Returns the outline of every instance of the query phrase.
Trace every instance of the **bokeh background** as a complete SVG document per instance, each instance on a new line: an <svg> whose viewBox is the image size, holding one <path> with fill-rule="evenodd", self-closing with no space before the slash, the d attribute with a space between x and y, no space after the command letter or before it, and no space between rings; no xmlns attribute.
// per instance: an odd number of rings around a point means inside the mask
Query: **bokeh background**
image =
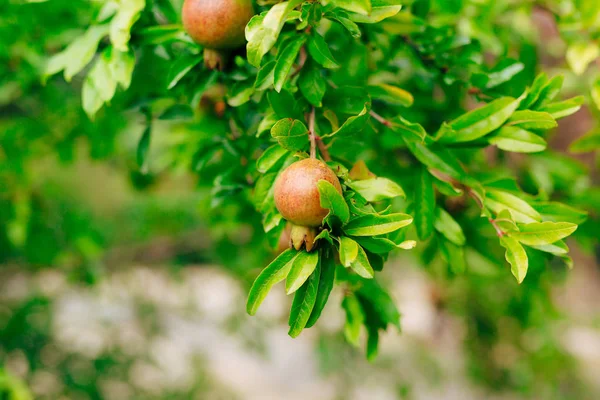
<svg viewBox="0 0 600 400"><path fill-rule="evenodd" d="M176 120L156 120L147 170L141 171L136 162L136 147L144 126L141 115L130 107L130 99L164 70L146 61L128 93L122 93L92 122L81 109L80 76L69 83L57 77L42 85L40 77L44 60L78 35L91 18L90 3L61 0L30 2L6 0L0 2L0 400L53 399L358 399L600 399L600 270L598 264L597 224L585 225L570 243L576 267L569 271L559 261L537 278L518 287L507 269L469 252L469 275L448 279L437 273L441 260L428 260L423 252L396 254L381 276L402 311L402 333L391 329L382 338L379 358L367 363L362 350L350 347L343 338L342 292L335 289L320 323L294 340L288 337L286 321L290 302L281 289L272 292L255 318L245 314L245 295L254 277L274 255L261 236L260 215L233 194L219 203L211 199L211 184L218 171L206 167L200 175L188 171L196 143L219 135L229 128L209 111L193 125ZM508 31L516 25L530 36L533 57L549 75L565 74L565 95L586 94L599 65L592 63L590 73L577 76L563 62L567 45L550 13L540 6L530 14L500 21ZM596 155L569 153L570 144L596 126L594 106L590 104L573 116L563 120L550 143L567 157L556 173L574 186L589 188L598 180ZM573 201L596 217L600 202L600 192L586 188L584 198Z"/></svg>

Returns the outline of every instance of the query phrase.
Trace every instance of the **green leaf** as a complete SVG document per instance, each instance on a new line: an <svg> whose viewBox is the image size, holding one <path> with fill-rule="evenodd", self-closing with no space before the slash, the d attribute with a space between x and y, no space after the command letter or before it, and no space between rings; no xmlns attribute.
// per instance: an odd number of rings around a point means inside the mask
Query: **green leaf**
<svg viewBox="0 0 600 400"><path fill-rule="evenodd" d="M352 21L359 23L368 24L372 24L380 22L397 14L401 9L402 5L391 5L377 6L377 8L374 4L371 11L367 16L362 13L351 13L349 16Z"/></svg>
<svg viewBox="0 0 600 400"><path fill-rule="evenodd" d="M266 173L267 172L279 164L289 153L287 150L278 145L273 145L265 150L262 154L257 161L257 170L262 173Z"/></svg>
<svg viewBox="0 0 600 400"><path fill-rule="evenodd" d="M362 131L367 122L369 118L369 104L365 104L362 110L358 115L350 117L345 121L339 129L329 134L321 135L323 137L331 137L335 135L342 137L354 135Z"/></svg>
<svg viewBox="0 0 600 400"><path fill-rule="evenodd" d="M188 72L202 61L202 56L195 54L190 54L190 55L179 57L171 64L168 75L167 79L168 83L167 89L172 89Z"/></svg>
<svg viewBox="0 0 600 400"><path fill-rule="evenodd" d="M450 267L450 268L454 274L459 275L464 274L467 268L464 247L452 242L452 241L441 238L439 241L440 250L443 257Z"/></svg>
<svg viewBox="0 0 600 400"><path fill-rule="evenodd" d="M570 145L569 151L573 153L582 153L600 150L600 130L594 130L583 136L579 138Z"/></svg>
<svg viewBox="0 0 600 400"><path fill-rule="evenodd" d="M360 299L369 304L376 315L378 324L383 330L387 324L391 324L400 330L400 314L396 306L394 301L387 291L375 280L368 280L363 282L357 293L359 295ZM367 315L367 325L369 325L369 318Z"/></svg>
<svg viewBox="0 0 600 400"><path fill-rule="evenodd" d="M430 237L433 232L434 227L435 207L435 194L432 181L431 176L427 169L421 166L415 185L413 206L415 219L415 225L419 238L424 241Z"/></svg>
<svg viewBox="0 0 600 400"><path fill-rule="evenodd" d="M524 69L524 64L517 62L513 60L505 60L508 61L499 68L495 67L493 71L487 74L488 82L487 80L486 88L489 89L494 88L509 81Z"/></svg>
<svg viewBox="0 0 600 400"><path fill-rule="evenodd" d="M489 143L496 146L501 149L507 151L521 153L533 153L542 151L546 149L547 144L545 140L536 134L520 128L512 126L505 126L498 130L498 132L489 138Z"/></svg>
<svg viewBox="0 0 600 400"><path fill-rule="evenodd" d="M308 134L309 133L308 129L301 121L290 118L286 118L279 121L272 127L271 132L272 137L276 139L281 146L286 149L293 152L304 150L307 146L309 141Z"/></svg>
<svg viewBox="0 0 600 400"><path fill-rule="evenodd" d="M289 324L290 328L288 334L293 338L297 337L306 326L314 308L316 303L319 286L321 271L320 263L318 261L314 271L306 282L295 294L290 313ZM317 254L317 262L319 258Z"/></svg>
<svg viewBox="0 0 600 400"><path fill-rule="evenodd" d="M461 227L447 211L443 209L438 207L436 210L436 216L434 224L435 229L444 236L451 242L459 246L465 246L466 240L463 231Z"/></svg>
<svg viewBox="0 0 600 400"><path fill-rule="evenodd" d="M560 119L578 112L584 102L584 96L579 96L563 101L549 104L542 107L537 110L549 113L552 117L556 119Z"/></svg>
<svg viewBox="0 0 600 400"><path fill-rule="evenodd" d="M365 215L352 219L344 226L343 230L347 235L356 236L374 236L389 233L395 231L412 223L412 216L405 214L398 213L385 215L371 214Z"/></svg>
<svg viewBox="0 0 600 400"><path fill-rule="evenodd" d="M576 75L582 75L588 67L588 65L600 56L600 47L596 41L581 41L569 45L566 54L566 58L567 62Z"/></svg>
<svg viewBox="0 0 600 400"><path fill-rule="evenodd" d="M357 242L345 236L341 236L340 239L339 252L339 256L341 264L345 267L349 267L356 259L358 255L359 247Z"/></svg>
<svg viewBox="0 0 600 400"><path fill-rule="evenodd" d="M158 118L160 120L174 121L175 120L188 120L194 117L193 111L189 105L185 104L174 104L166 109Z"/></svg>
<svg viewBox="0 0 600 400"><path fill-rule="evenodd" d="M537 246L550 244L560 240L572 234L577 229L577 225L567 222L547 222L523 224L519 226L519 232L512 232L509 236L526 245Z"/></svg>
<svg viewBox="0 0 600 400"><path fill-rule="evenodd" d="M147 169L147 155L149 150L151 138L151 127L149 124L145 129L139 141L137 149L137 164L144 173Z"/></svg>
<svg viewBox="0 0 600 400"><path fill-rule="evenodd" d="M539 95L535 103L531 107L540 110L540 107L548 103L554 99L559 93L563 85L564 79L563 75L558 75L545 82L543 86L539 91Z"/></svg>
<svg viewBox="0 0 600 400"><path fill-rule="evenodd" d="M318 32L314 31L308 40L308 49L309 53L314 60L321 65L326 68L331 69L339 68L340 66L334 58L327 44L322 36Z"/></svg>
<svg viewBox="0 0 600 400"><path fill-rule="evenodd" d="M537 202L532 204L534 209L539 212L544 220L555 222L570 222L576 224L582 224L588 219L588 212L557 202Z"/></svg>
<svg viewBox="0 0 600 400"><path fill-rule="evenodd" d="M292 266L294 259L300 254L292 249L288 249L282 253L272 262L266 267L261 272L254 282L249 292L246 309L249 315L255 315L260 305L274 285L286 278Z"/></svg>
<svg viewBox="0 0 600 400"><path fill-rule="evenodd" d="M302 70L298 83L299 88L302 94L308 101L312 105L316 107L322 107L322 101L326 91L326 83L319 69L311 66L305 66Z"/></svg>
<svg viewBox="0 0 600 400"><path fill-rule="evenodd" d="M97 60L87 76L82 88L82 102L83 108L91 120L106 101L110 101L115 94L117 83L112 75L109 63L109 56L110 47Z"/></svg>
<svg viewBox="0 0 600 400"><path fill-rule="evenodd" d="M280 92L289 74L302 46L303 46L306 40L306 36L303 35L292 38L278 55L274 69L274 87L277 92Z"/></svg>
<svg viewBox="0 0 600 400"><path fill-rule="evenodd" d="M524 110L528 109L537 102L541 94L541 93L548 81L547 75L544 73L540 73L542 74L537 75L531 87L528 89L526 98L520 103L519 109Z"/></svg>
<svg viewBox="0 0 600 400"><path fill-rule="evenodd" d="M371 237L366 236L362 237L356 237L354 238L362 247L371 252L377 254L386 254L393 250L398 249L410 250L416 246L416 242L412 240L403 242L398 244L387 238L383 237Z"/></svg>
<svg viewBox="0 0 600 400"><path fill-rule="evenodd" d="M500 237L500 244L506 249L505 258L510 264L512 273L520 284L526 276L528 268L528 258L524 248L516 239L506 236Z"/></svg>
<svg viewBox="0 0 600 400"><path fill-rule="evenodd" d="M335 20L339 22L343 27L347 29L352 36L356 39L361 37L361 32L359 26L354 22L348 18L348 14L343 11L339 9L334 9L331 16ZM328 17L331 15L327 15Z"/></svg>
<svg viewBox="0 0 600 400"><path fill-rule="evenodd" d="M370 14L372 9L371 2L370 0L333 0L332 3L337 7L353 12L366 15Z"/></svg>
<svg viewBox="0 0 600 400"><path fill-rule="evenodd" d="M495 213L499 213L503 210L507 210L511 215L513 220L518 223L529 223L541 221L541 216L533 207L523 200L507 192L494 189L488 189L486 193L485 206Z"/></svg>
<svg viewBox="0 0 600 400"><path fill-rule="evenodd" d="M252 82L248 80L235 83L230 89L227 95L227 104L233 107L237 107L248 102L255 91L254 86Z"/></svg>
<svg viewBox="0 0 600 400"><path fill-rule="evenodd" d="M259 71L256 78L254 86L256 90L266 90L274 84L274 69L276 64L276 60L272 60L262 66Z"/></svg>
<svg viewBox="0 0 600 400"><path fill-rule="evenodd" d="M318 320L327 302L334 285L335 279L335 260L332 252L328 250L323 250L320 259L321 274L320 274L318 290L314 306L309 319L308 320L305 327L308 328L312 327Z"/></svg>
<svg viewBox="0 0 600 400"><path fill-rule="evenodd" d="M392 125L390 128L394 131L400 133L406 141L416 141L425 142L428 138L431 142L431 140L424 128L419 124L410 122L399 115L391 120Z"/></svg>
<svg viewBox="0 0 600 400"><path fill-rule="evenodd" d="M323 239L330 243L329 244L333 245L333 238L332 238L329 230L328 229L324 229L316 236L314 240L315 244L318 240Z"/></svg>
<svg viewBox="0 0 600 400"><path fill-rule="evenodd" d="M362 308L356 296L352 294L345 296L342 302L342 306L346 313L346 322L344 328L344 334L347 341L355 347L359 347L360 329L365 321L365 316Z"/></svg>
<svg viewBox="0 0 600 400"><path fill-rule="evenodd" d="M290 11L302 2L302 0L292 0L274 5L267 13L254 16L247 25L245 33L247 41L247 58L249 63L258 68L264 55L270 51L277 41L282 28Z"/></svg>
<svg viewBox="0 0 600 400"><path fill-rule="evenodd" d="M548 113L528 110L518 110L509 119L506 124L508 126L515 126L527 130L547 130L555 128L558 125L554 118Z"/></svg>
<svg viewBox="0 0 600 400"><path fill-rule="evenodd" d="M503 125L518 107L522 98L516 99L509 97L505 97L496 100L482 107L467 113L449 123L449 127L454 130L448 131L438 139L444 143L452 143L473 141L486 135Z"/></svg>
<svg viewBox="0 0 600 400"><path fill-rule="evenodd" d="M346 181L345 184L358 193L369 202L374 202L399 197L406 197L404 191L397 183L385 178L378 177L370 179L351 181Z"/></svg>
<svg viewBox="0 0 600 400"><path fill-rule="evenodd" d="M325 180L320 180L317 184L320 196L320 203L321 207L331 210L329 215L333 215L339 218L342 223L348 222L350 215L349 209L343 197L331 183Z"/></svg>
<svg viewBox="0 0 600 400"><path fill-rule="evenodd" d="M82 35L77 38L63 51L55 55L49 59L44 67L43 77L44 81L48 77L64 69L64 77L67 82L71 81L72 77L79 73L93 58L95 54L99 43L102 38L108 34L109 28L107 25L100 25L96 26L92 26Z"/></svg>
<svg viewBox="0 0 600 400"><path fill-rule="evenodd" d="M410 141L405 141L408 148L415 157L423 164L432 169L437 170L448 175L453 178L460 180L464 175L464 171L455 155L448 149L436 143L427 146L421 143Z"/></svg>
<svg viewBox="0 0 600 400"><path fill-rule="evenodd" d="M289 272L286 279L286 292L288 295L298 290L315 270L319 261L319 254L317 251L309 253L302 250L295 259Z"/></svg>
<svg viewBox="0 0 600 400"><path fill-rule="evenodd" d="M138 32L140 39L140 45L155 45L166 44L175 41L192 43L192 40L185 34L182 25L176 24L171 25L162 25L152 26L145 28Z"/></svg>
<svg viewBox="0 0 600 400"><path fill-rule="evenodd" d="M529 246L540 251L548 253L559 256L566 255L569 251L568 247L562 240L554 243L547 244L543 245L531 245Z"/></svg>
<svg viewBox="0 0 600 400"><path fill-rule="evenodd" d="M394 105L399 105L405 107L409 107L413 104L414 100L412 94L405 90L395 86L387 84L377 84L369 87L369 93L372 98L380 100L388 103Z"/></svg>
<svg viewBox="0 0 600 400"><path fill-rule="evenodd" d="M125 1L119 2L119 8L117 14L112 19L110 25L110 39L115 49L124 52L129 50L128 45L130 38L130 32L133 25L139 18L145 6L145 0L129 0Z"/></svg>

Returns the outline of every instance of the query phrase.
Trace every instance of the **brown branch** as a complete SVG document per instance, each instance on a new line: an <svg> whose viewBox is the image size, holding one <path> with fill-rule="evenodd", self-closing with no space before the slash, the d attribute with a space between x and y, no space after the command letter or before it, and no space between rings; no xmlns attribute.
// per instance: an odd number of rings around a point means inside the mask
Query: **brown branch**
<svg viewBox="0 0 600 400"><path fill-rule="evenodd" d="M305 64L308 58L307 52L304 46L300 49L299 57L299 61L297 66L294 71L290 74L290 78L294 77L296 75L301 71Z"/></svg>

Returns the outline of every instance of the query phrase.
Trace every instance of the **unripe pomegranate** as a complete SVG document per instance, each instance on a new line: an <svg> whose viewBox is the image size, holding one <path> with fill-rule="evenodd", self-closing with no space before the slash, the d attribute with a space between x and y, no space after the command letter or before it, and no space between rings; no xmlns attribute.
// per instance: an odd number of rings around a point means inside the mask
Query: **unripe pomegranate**
<svg viewBox="0 0 600 400"><path fill-rule="evenodd" d="M320 202L320 196L317 185L320 180L325 180L329 182L342 194L340 182L334 172L323 162L316 159L309 158L294 163L285 169L278 178L275 184L274 191L275 205L284 218L294 225L308 227L318 227L322 225L323 218L328 214L328 210L321 207Z"/></svg>
<svg viewBox="0 0 600 400"><path fill-rule="evenodd" d="M210 69L223 68L223 55L219 50L236 49L245 43L245 26L254 14L252 0L185 0L183 5L182 16L184 28L194 41L205 47L205 63Z"/></svg>

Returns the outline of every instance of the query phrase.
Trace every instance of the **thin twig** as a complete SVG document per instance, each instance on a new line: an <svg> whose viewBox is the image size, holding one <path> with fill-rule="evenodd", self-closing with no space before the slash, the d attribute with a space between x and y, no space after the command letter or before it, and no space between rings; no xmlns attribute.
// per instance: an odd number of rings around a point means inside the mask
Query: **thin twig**
<svg viewBox="0 0 600 400"><path fill-rule="evenodd" d="M310 158L316 158L316 145L315 122L315 109L313 106L309 114L308 119L309 129L310 151Z"/></svg>
<svg viewBox="0 0 600 400"><path fill-rule="evenodd" d="M305 64L308 58L307 52L304 46L300 49L298 64L294 71L290 74L290 78L295 76L296 75L301 71Z"/></svg>
<svg viewBox="0 0 600 400"><path fill-rule="evenodd" d="M374 111L372 109L369 113L373 118L382 124L387 127L391 127L392 125L392 123L388 120L383 117Z"/></svg>
<svg viewBox="0 0 600 400"><path fill-rule="evenodd" d="M331 161L331 157L329 153L328 149L324 142L322 140L320 136L315 134L315 139L321 155L326 162Z"/></svg>

